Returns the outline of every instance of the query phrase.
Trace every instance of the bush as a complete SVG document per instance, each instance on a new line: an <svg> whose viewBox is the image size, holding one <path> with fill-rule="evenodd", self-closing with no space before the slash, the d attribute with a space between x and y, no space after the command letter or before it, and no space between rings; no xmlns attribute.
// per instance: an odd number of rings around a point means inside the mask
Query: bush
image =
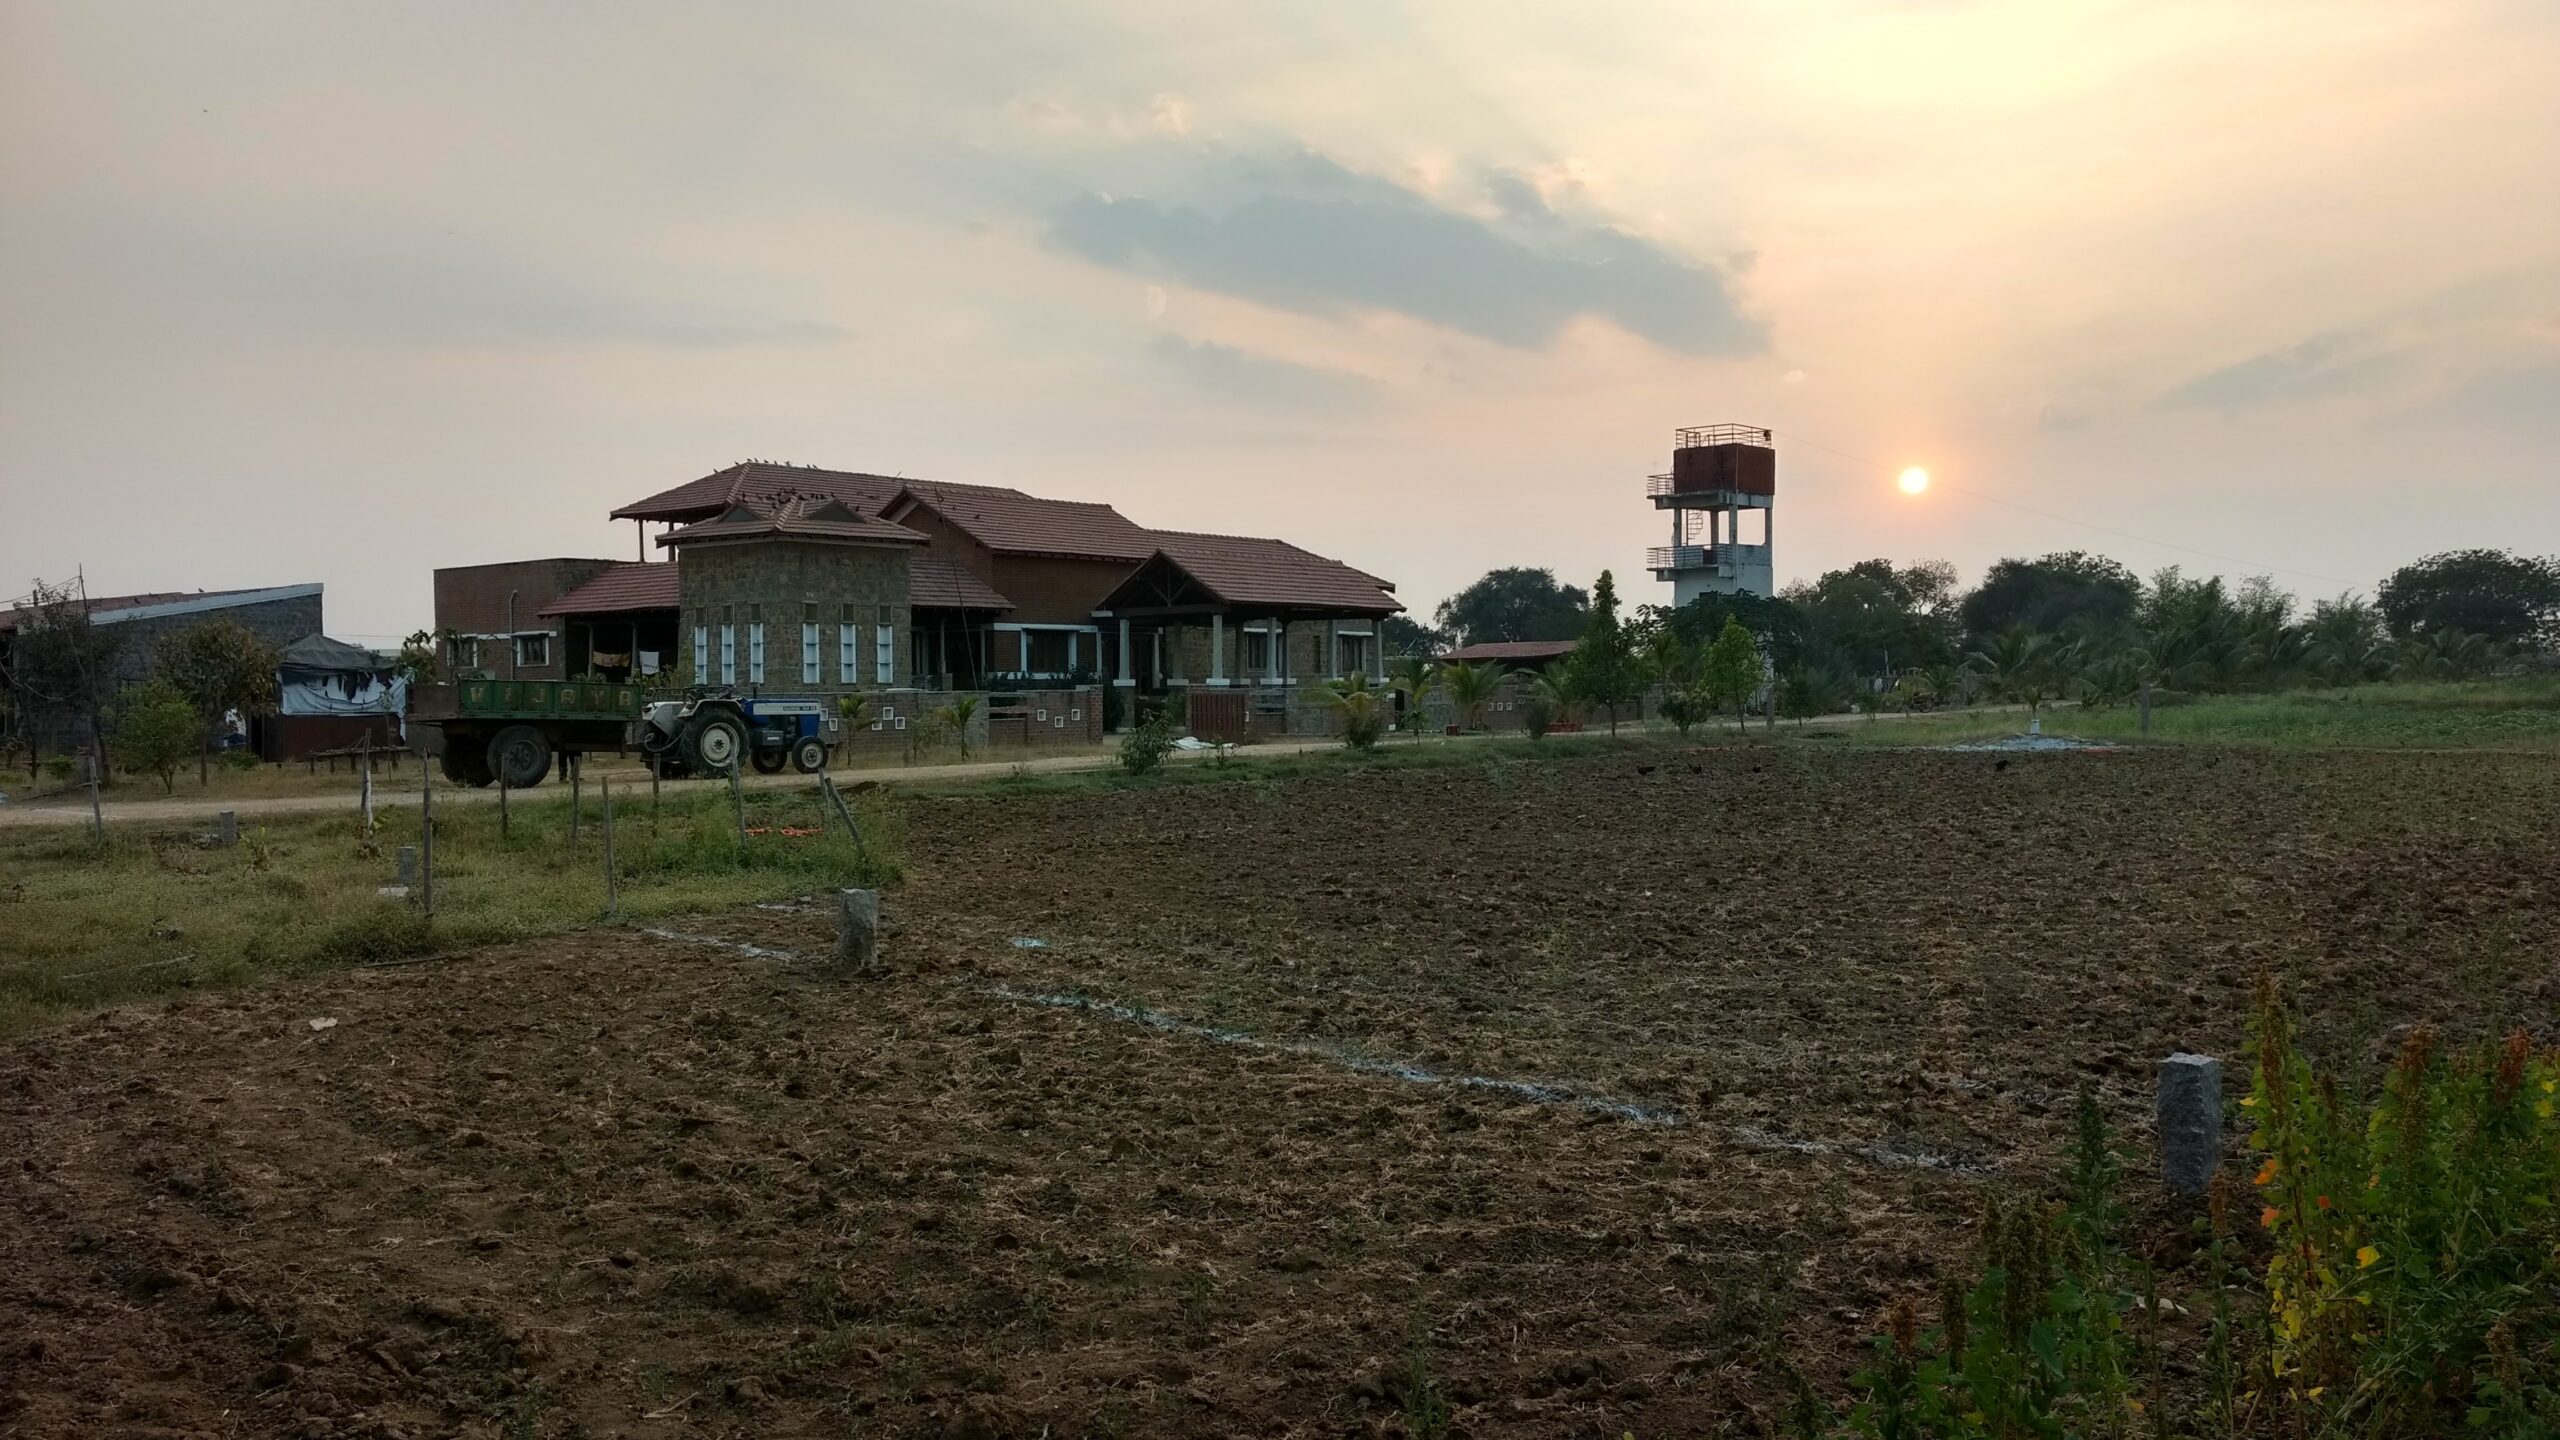
<svg viewBox="0 0 2560 1440"><path fill-rule="evenodd" d="M1160 767L1183 728L1174 706L1168 704L1125 734L1119 749L1119 762L1124 772L1133 775L1148 774Z"/></svg>
<svg viewBox="0 0 2560 1440"><path fill-rule="evenodd" d="M128 770L156 775L164 782L164 792L172 789L176 767L199 752L203 732L194 706L173 686L156 679L129 688L122 698L114 731L118 753Z"/></svg>

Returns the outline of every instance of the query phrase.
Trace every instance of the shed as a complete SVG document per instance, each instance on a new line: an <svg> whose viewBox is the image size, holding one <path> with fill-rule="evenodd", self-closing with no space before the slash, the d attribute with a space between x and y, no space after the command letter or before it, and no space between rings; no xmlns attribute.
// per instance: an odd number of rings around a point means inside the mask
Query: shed
<svg viewBox="0 0 2560 1440"><path fill-rule="evenodd" d="M278 762L370 743L377 748L394 749L403 743L407 682L372 651L313 633L284 647L278 673L278 713L252 724L252 740L262 759Z"/></svg>

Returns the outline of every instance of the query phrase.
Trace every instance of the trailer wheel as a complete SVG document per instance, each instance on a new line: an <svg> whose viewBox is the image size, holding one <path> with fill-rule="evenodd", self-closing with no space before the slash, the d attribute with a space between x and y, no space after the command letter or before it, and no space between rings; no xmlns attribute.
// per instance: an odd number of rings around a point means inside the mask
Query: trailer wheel
<svg viewBox="0 0 2560 1440"><path fill-rule="evenodd" d="M726 776L737 767L741 754L746 748L746 733L742 722L733 714L713 712L708 714L699 713L689 722L679 741L680 754L689 768L697 773L716 778Z"/></svg>
<svg viewBox="0 0 2560 1440"><path fill-rule="evenodd" d="M551 770L552 746L542 731L531 725L517 724L501 729L490 741L486 754L487 766L493 777L502 780L509 788L522 789L539 785Z"/></svg>
<svg viewBox="0 0 2560 1440"><path fill-rule="evenodd" d="M762 774L780 774L789 762L788 752L777 750L756 749L751 752L751 761L755 770Z"/></svg>
<svg viewBox="0 0 2560 1440"><path fill-rule="evenodd" d="M798 772L804 774L817 773L825 769L830 752L824 741L812 735L799 740L790 751L791 762Z"/></svg>
<svg viewBox="0 0 2560 1440"><path fill-rule="evenodd" d="M489 767L485 745L464 744L459 746L449 745L440 758L440 767L445 777L454 784L470 788L485 788L494 782L494 775Z"/></svg>

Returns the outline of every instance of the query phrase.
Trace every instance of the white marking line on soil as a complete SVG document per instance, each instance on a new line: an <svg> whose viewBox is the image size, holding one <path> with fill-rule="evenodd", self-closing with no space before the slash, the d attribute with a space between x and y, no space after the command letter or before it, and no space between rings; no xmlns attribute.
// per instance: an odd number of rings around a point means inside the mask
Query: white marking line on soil
<svg viewBox="0 0 2560 1440"><path fill-rule="evenodd" d="M1382 1060L1316 1042L1275 1040L1239 1031L1194 1023L1151 1010L1067 994L1032 993L998 985L988 993L1007 1001L1081 1012L1219 1043L1323 1059L1356 1071L1430 1085L1446 1084L1507 1094L1537 1103L1572 1107L1647 1124L1681 1128L1692 1124L1677 1112L1584 1093L1582 1087L1563 1083L1545 1084L1483 1076L1443 1074L1404 1062ZM1735 1142L1745 1148L1811 1155L1846 1155L1884 1165L1910 1167L1966 1176L1988 1175L1992 1165L1918 1149L1876 1144L1842 1145L1745 1127L1730 1132Z"/></svg>
<svg viewBox="0 0 2560 1440"><path fill-rule="evenodd" d="M800 958L793 952L766 948L713 936L699 935L651 927L641 929L640 934L659 939L728 949L752 958L767 958L790 961Z"/></svg>

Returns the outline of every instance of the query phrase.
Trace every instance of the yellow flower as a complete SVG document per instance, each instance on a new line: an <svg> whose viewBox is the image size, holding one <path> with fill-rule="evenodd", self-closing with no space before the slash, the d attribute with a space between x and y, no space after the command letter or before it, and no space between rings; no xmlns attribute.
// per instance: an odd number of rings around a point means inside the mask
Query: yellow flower
<svg viewBox="0 0 2560 1440"><path fill-rule="evenodd" d="M2377 1247L2367 1245L2357 1250L2357 1259L2359 1268L2368 1268L2375 1264L2380 1258L2380 1253Z"/></svg>
<svg viewBox="0 0 2560 1440"><path fill-rule="evenodd" d="M2550 1119L2554 1117L2555 1111L2554 1101L2550 1099L2545 1099L2536 1103L2534 1111L2537 1116L2544 1119Z"/></svg>
<svg viewBox="0 0 2560 1440"><path fill-rule="evenodd" d="M2254 1108L2258 1102L2257 1097L2253 1095L2242 1098L2239 1103L2243 1108ZM2547 1090L2553 1087L2547 1082L2544 1088Z"/></svg>

